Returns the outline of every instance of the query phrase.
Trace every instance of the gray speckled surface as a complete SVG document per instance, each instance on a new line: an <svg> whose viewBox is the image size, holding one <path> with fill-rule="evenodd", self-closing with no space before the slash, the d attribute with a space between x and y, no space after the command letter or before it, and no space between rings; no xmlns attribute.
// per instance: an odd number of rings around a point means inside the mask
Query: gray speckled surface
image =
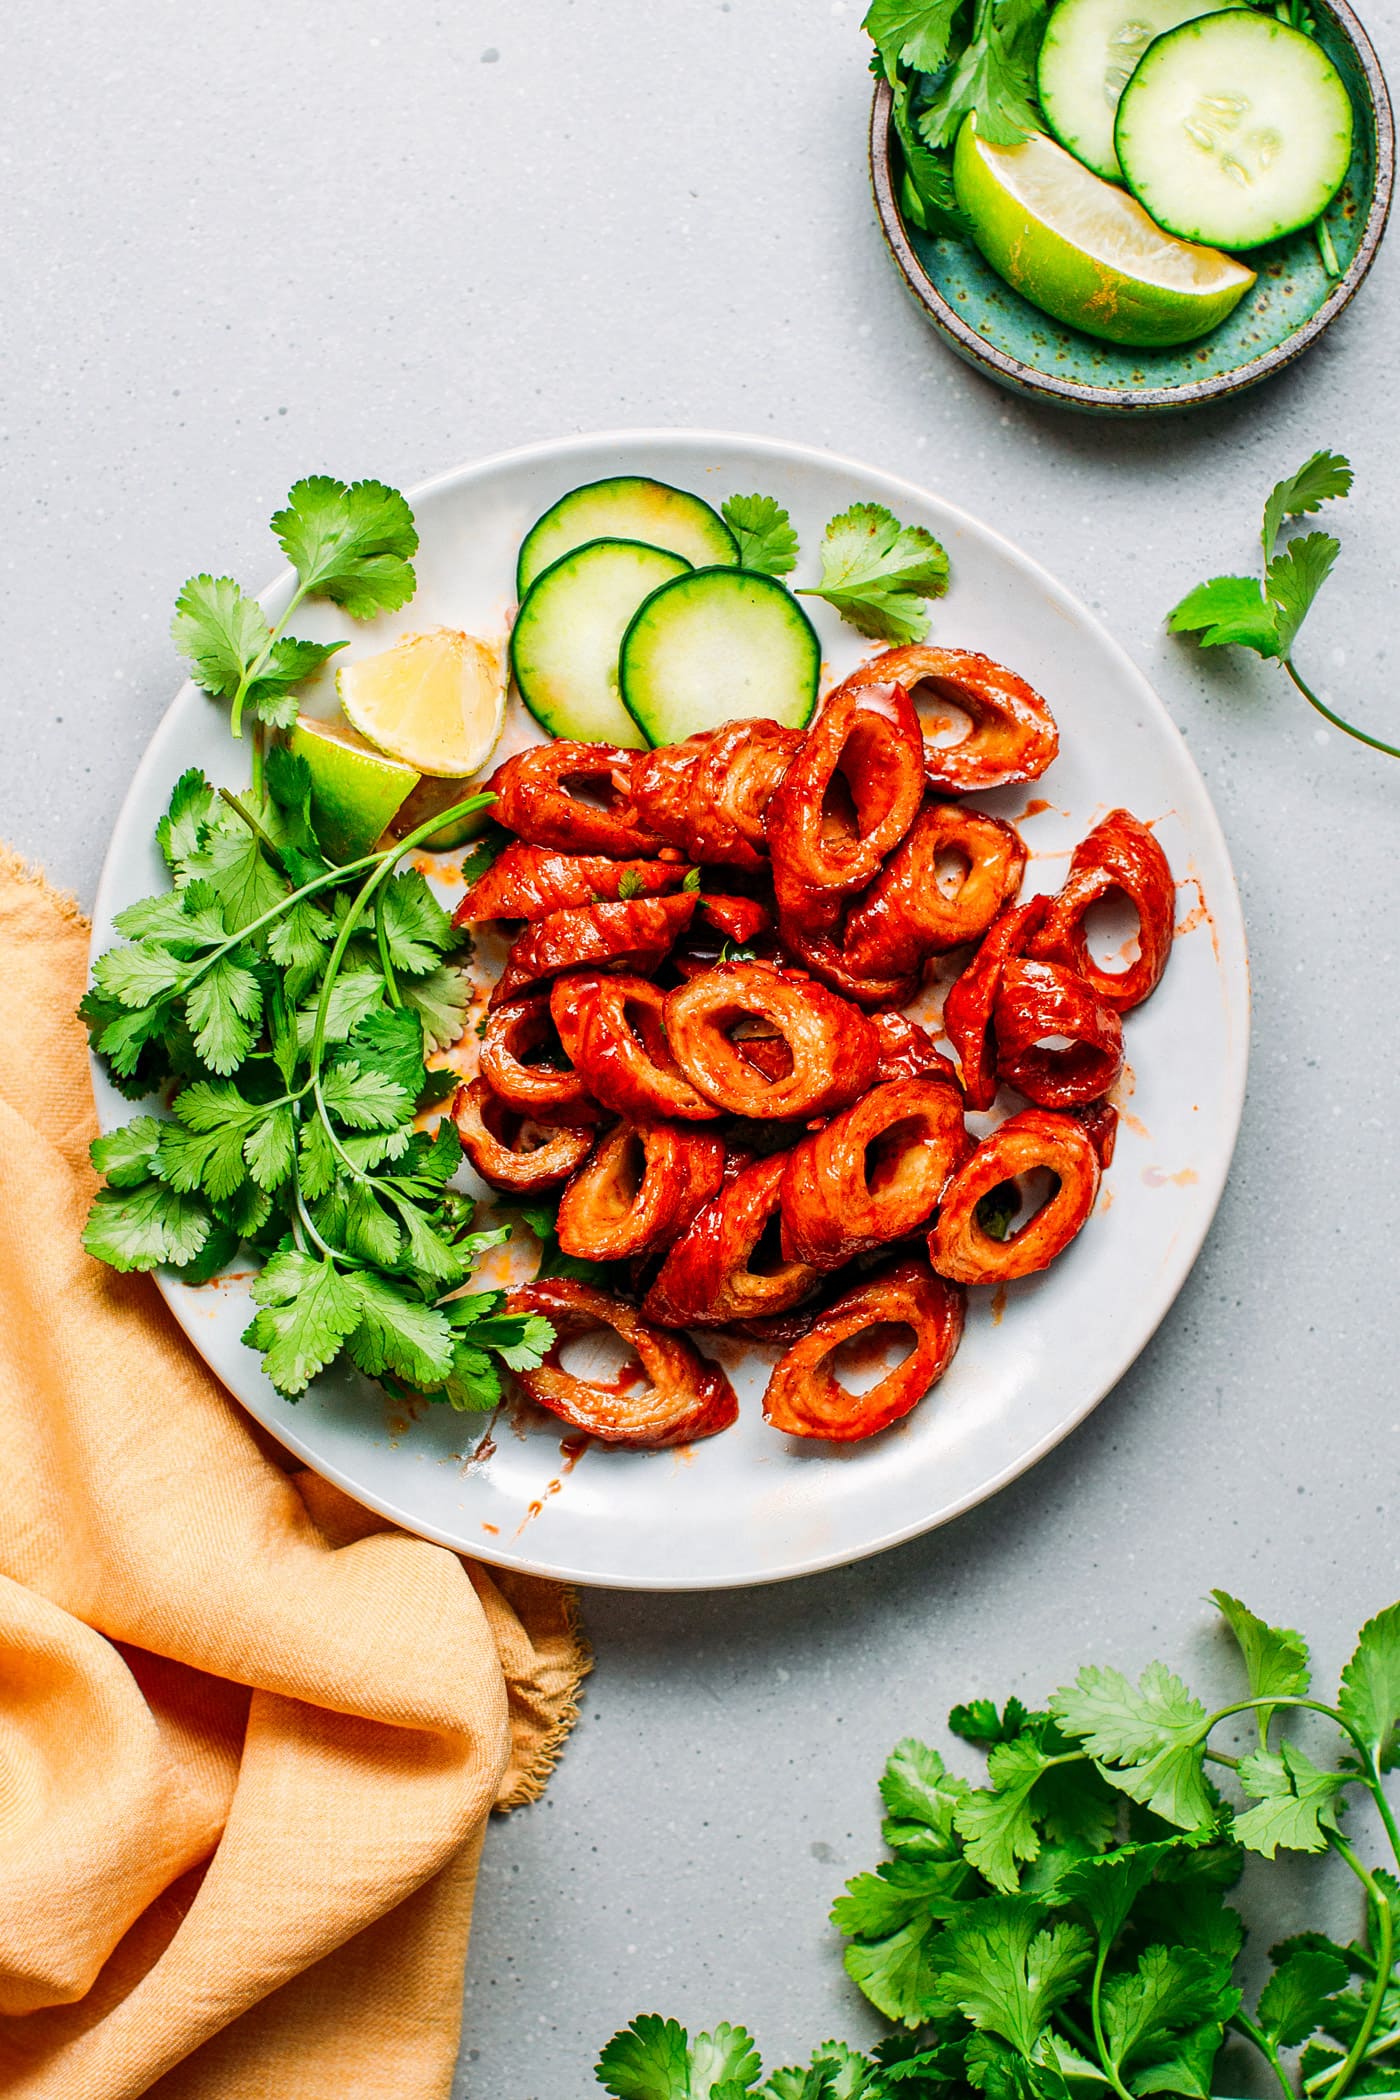
<svg viewBox="0 0 1400 2100"><path fill-rule="evenodd" d="M751 2020L776 2060L832 2030L868 2033L823 1916L845 1873L876 1856L875 1769L888 1744L974 1690L1044 1692L1086 1658L1223 1668L1200 1597L1215 1582L1314 1632L1329 1670L1361 1617L1396 1593L1397 914L1400 769L1327 733L1267 666L1203 659L1162 637L1160 615L1199 576L1247 562L1258 503L1272 478L1321 443L1348 450L1361 468L1339 572L1300 652L1328 694L1383 733L1397 733L1393 494L1400 472L1394 372L1400 245L1392 241L1357 304L1306 362L1234 407L1127 430L1030 409L997 392L946 354L905 301L873 230L862 161L868 84L855 0L465 0L453 7L216 0L198 13L154 0L128 11L79 0L8 23L3 367L5 764L0 769L0 832L89 900L118 799L176 680L165 621L183 575L205 563L260 581L276 564L262 523L298 472L377 473L402 482L533 437L613 424L670 422L780 432L923 479L1017 540L1098 610L1155 681L1207 774L1238 863L1252 940L1256 1047L1236 1171L1197 1271L1140 1363L1086 1427L1029 1478L945 1532L851 1571L763 1592L684 1600L595 1594L587 1612L600 1657L578 1733L544 1803L493 1830L482 1875L457 2100L575 2100L597 2045L638 2008ZM1384 62L1396 53L1396 0L1367 11ZM1307 1899L1307 1870L1287 1870L1278 1927Z"/></svg>

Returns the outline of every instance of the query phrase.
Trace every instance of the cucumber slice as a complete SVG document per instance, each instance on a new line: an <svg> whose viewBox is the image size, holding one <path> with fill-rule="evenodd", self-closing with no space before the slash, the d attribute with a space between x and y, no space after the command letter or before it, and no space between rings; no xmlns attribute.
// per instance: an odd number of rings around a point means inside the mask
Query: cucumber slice
<svg viewBox="0 0 1400 2100"><path fill-rule="evenodd" d="M1167 31L1204 14L1247 4L1247 0L1060 0L1049 17L1038 60L1038 99L1049 128L1058 141L1094 172L1111 181L1123 180L1112 136L1120 96L1151 41Z"/></svg>
<svg viewBox="0 0 1400 2100"><path fill-rule="evenodd" d="M664 585L639 608L622 642L618 673L624 702L652 745L675 743L696 732L744 717L767 717L792 728L805 728L815 709L822 655L816 632L801 605L779 581L765 575L729 568L702 568Z"/></svg>
<svg viewBox="0 0 1400 2100"><path fill-rule="evenodd" d="M578 546L600 539L635 541L682 555L690 566L738 565L738 544L720 516L697 496L644 476L619 476L582 486L565 495L540 517L525 537L517 562L517 595L521 600L541 572Z"/></svg>
<svg viewBox="0 0 1400 2100"><path fill-rule="evenodd" d="M662 585L691 571L686 558L649 545L618 539L599 539L565 554L537 577L524 598L511 636L511 671L526 707L550 734L571 740L608 742L629 748L643 748L644 740L618 694L619 647L637 609Z"/></svg>
<svg viewBox="0 0 1400 2100"><path fill-rule="evenodd" d="M1347 90L1330 59L1311 38L1273 18L1246 9L1204 16L1170 31L1152 43L1122 95L1115 127L1115 147L1129 187L1160 225L1183 238L1233 250L1248 249L1297 231L1319 216L1344 181L1352 149L1353 115Z"/></svg>

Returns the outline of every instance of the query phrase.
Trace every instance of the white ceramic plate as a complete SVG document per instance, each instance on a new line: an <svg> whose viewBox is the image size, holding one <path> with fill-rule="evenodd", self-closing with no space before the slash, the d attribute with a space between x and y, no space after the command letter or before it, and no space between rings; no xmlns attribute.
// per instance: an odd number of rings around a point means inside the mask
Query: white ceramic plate
<svg viewBox="0 0 1400 2100"><path fill-rule="evenodd" d="M790 509L804 548L798 580L814 580L824 522L856 499L881 502L941 537L951 557L952 589L934 611L934 639L981 650L1013 667L1049 698L1062 730L1062 755L1040 783L979 799L996 813L1019 818L1032 855L1025 893L1059 886L1071 847L1107 808L1121 803L1154 824L1179 881L1179 939L1160 991L1127 1021L1130 1093L1097 1215L1051 1271L996 1294L974 1290L962 1349L945 1380L908 1420L867 1444L841 1448L786 1439L765 1427L758 1403L774 1351L720 1344L740 1395L742 1419L730 1433L675 1452L624 1453L592 1445L571 1465L556 1422L499 1420L483 1452L483 1419L425 1406L411 1423L356 1373L326 1376L295 1406L279 1398L239 1336L250 1315L244 1280L192 1289L162 1277L159 1286L196 1347L248 1410L316 1470L410 1530L497 1563L604 1585L683 1590L766 1582L852 1561L946 1522L1024 1471L1083 1419L1138 1355L1184 1283L1221 1195L1236 1135L1247 1067L1248 1000L1243 924L1225 842L1192 757L1145 680L1094 619L1031 561L946 500L857 463L794 445L722 434L626 431L537 446L443 476L412 496L422 538L417 599L401 614L358 627L324 606L298 613L298 629L370 654L399 633L444 623L503 636L511 613L515 551L532 520L569 487L619 471L652 474L718 502L733 492L769 491ZM156 733L121 812L98 893L95 945L110 944L112 914L165 881L152 834L176 776L191 764L236 787L246 761L225 730L225 711L185 685ZM833 679L854 667L868 647L819 602L810 600ZM94 1082L104 1129L134 1113L97 1071ZM278 608L285 579L264 600Z"/></svg>

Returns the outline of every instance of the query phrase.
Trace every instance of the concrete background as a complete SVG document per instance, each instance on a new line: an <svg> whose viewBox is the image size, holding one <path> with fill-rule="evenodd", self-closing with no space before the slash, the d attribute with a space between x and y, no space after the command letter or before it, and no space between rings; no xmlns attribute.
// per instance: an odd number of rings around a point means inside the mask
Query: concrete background
<svg viewBox="0 0 1400 2100"><path fill-rule="evenodd" d="M1270 666L1200 657L1161 634L1161 615L1199 577L1249 562L1263 492L1319 444L1349 452L1360 482L1338 519L1346 550L1299 654L1338 707L1396 739L1393 491L1400 481L1394 371L1400 238L1349 313L1303 364L1235 406L1127 429L1023 406L957 364L906 302L875 233L862 163L869 88L856 0L368 0L68 5L12 12L3 33L5 191L2 835L89 901L119 798L178 677L165 628L182 577L205 564L260 583L276 564L264 521L300 472L374 473L399 483L531 438L625 423L713 424L817 442L927 482L1018 541L1096 608L1153 679L1199 757L1231 841L1249 915L1256 1010L1252 1088L1233 1179L1198 1269L1141 1362L1085 1428L1022 1483L945 1532L853 1570L767 1591L685 1599L593 1594L586 1613L599 1653L582 1723L545 1801L492 1831L479 1900L457 2100L576 2100L600 2042L638 2009L750 2021L774 2064L832 2032L872 2035L824 1916L844 1877L879 1855L874 1777L888 1745L973 1692L1044 1694L1088 1658L1136 1668L1157 1654L1209 1682L1226 1674L1202 1593L1220 1583L1314 1635L1327 1678L1362 1618L1396 1594L1396 921L1400 767L1326 732ZM1274 1875L1260 1946L1316 1907L1307 1867ZM1396 54L1397 0L1367 6L1383 58Z"/></svg>

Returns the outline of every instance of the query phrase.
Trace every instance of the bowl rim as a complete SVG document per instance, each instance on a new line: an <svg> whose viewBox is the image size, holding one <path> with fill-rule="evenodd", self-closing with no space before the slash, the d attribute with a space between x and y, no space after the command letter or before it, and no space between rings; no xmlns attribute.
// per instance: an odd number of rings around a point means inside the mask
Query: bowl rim
<svg viewBox="0 0 1400 2100"><path fill-rule="evenodd" d="M1231 370L1182 386L1105 387L1054 376L1003 351L971 327L939 291L924 266L907 231L897 199L891 147L893 94L886 80L878 80L872 100L869 136L869 171L876 212L887 247L908 290L930 321L966 359L1024 395L1079 408L1121 413L1182 408L1240 393L1298 358L1351 302L1375 259L1391 207L1395 156L1393 110L1384 74L1367 33L1346 0L1317 0L1317 4L1352 45L1365 82L1375 126L1375 173L1371 203L1355 254L1343 274L1319 308L1281 343Z"/></svg>

